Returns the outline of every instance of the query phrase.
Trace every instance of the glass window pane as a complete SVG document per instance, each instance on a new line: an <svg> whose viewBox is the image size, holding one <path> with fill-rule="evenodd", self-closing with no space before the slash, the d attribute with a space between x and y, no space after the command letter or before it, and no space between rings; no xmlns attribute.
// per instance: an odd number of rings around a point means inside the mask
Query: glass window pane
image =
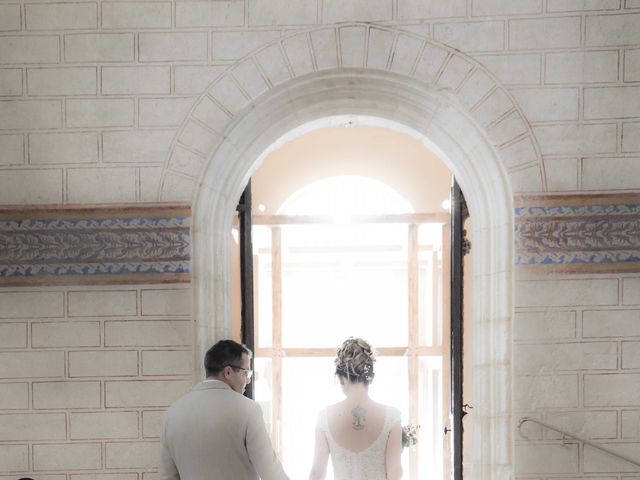
<svg viewBox="0 0 640 480"><path fill-rule="evenodd" d="M348 336L364 336L376 346L406 346L408 337L407 272L407 225L345 225L339 226L300 226L283 228L283 346L288 347L336 347Z"/></svg>
<svg viewBox="0 0 640 480"><path fill-rule="evenodd" d="M282 429L283 465L289 476L293 479L300 479L307 478L312 464L315 438L315 430L318 413L328 405L338 402L344 398L339 385L335 379L334 372L333 357L317 357L297 358L282 358ZM327 480L334 478L331 473Z"/></svg>
<svg viewBox="0 0 640 480"><path fill-rule="evenodd" d="M254 302L255 306L254 315L254 320L256 327L256 337L258 347L263 348L269 348L272 344L272 301L273 297L272 286L272 256L271 245L272 233L270 228L258 225L254 225L252 230L253 238L254 282Z"/></svg>
<svg viewBox="0 0 640 480"><path fill-rule="evenodd" d="M421 394L419 400L419 423L421 427L419 431L419 441L417 446L419 454L419 478L442 478L443 474L443 431L442 357L423 357L419 359L419 390Z"/></svg>

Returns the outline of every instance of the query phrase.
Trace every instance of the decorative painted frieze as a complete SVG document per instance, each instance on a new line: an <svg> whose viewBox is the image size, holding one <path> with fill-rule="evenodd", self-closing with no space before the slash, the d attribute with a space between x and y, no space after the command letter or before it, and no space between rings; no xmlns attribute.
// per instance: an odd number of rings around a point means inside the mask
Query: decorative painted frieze
<svg viewBox="0 0 640 480"><path fill-rule="evenodd" d="M640 194L625 195L522 196L516 196L515 201L515 265L539 267L552 267L566 271L640 271Z"/></svg>
<svg viewBox="0 0 640 480"><path fill-rule="evenodd" d="M189 282L190 278L190 237L191 213L188 205L161 205L146 206L81 208L77 207L43 208L13 208L0 210L0 285L68 284Z"/></svg>

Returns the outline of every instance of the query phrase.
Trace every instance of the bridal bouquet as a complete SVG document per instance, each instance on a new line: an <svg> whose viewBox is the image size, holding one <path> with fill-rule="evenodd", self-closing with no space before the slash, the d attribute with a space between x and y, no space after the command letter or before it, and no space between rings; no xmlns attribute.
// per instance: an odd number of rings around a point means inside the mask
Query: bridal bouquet
<svg viewBox="0 0 640 480"><path fill-rule="evenodd" d="M415 446L418 442L418 432L420 425L409 424L402 427L402 444L403 448L406 447L411 447Z"/></svg>

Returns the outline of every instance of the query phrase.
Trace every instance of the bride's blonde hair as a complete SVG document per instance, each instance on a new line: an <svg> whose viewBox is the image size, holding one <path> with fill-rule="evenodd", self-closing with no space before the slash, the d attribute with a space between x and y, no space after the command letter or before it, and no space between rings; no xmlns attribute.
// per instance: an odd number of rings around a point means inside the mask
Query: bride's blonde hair
<svg viewBox="0 0 640 480"><path fill-rule="evenodd" d="M346 379L352 383L356 383L363 382L366 386L372 381L375 375L373 365L375 361L375 355L370 344L361 338L351 337L344 341L337 351L336 357L334 361L336 368L335 374Z"/></svg>

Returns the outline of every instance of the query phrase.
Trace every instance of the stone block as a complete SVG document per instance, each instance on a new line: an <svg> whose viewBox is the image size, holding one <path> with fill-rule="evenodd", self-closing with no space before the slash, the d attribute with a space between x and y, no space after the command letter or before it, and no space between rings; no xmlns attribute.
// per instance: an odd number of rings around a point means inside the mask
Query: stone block
<svg viewBox="0 0 640 480"><path fill-rule="evenodd" d="M193 342L193 329L192 322L188 320L180 321L153 321L149 320L139 321L109 321L105 322L105 346L117 346L192 346Z"/></svg>
<svg viewBox="0 0 640 480"><path fill-rule="evenodd" d="M268 90L269 86L265 77L254 58L249 58L236 65L232 72L234 78L240 87L248 94L250 98L256 98ZM202 110L202 104L212 103L205 98L200 103L198 110ZM229 117L220 110L221 114L219 119L223 121ZM227 125L226 121L220 128L224 129ZM285 70L284 75L287 75Z"/></svg>
<svg viewBox="0 0 640 480"><path fill-rule="evenodd" d="M193 359L194 355L191 350L185 351L142 351L142 375L189 375L193 373Z"/></svg>
<svg viewBox="0 0 640 480"><path fill-rule="evenodd" d="M515 107L512 101L503 89L495 89L489 96L482 100L482 101L472 113L473 117L482 125L487 126L497 121Z"/></svg>
<svg viewBox="0 0 640 480"><path fill-rule="evenodd" d="M395 50L391 63L390 70L401 75L410 75L417 62L419 54L421 50L423 42L422 40L408 35L400 34L397 39Z"/></svg>
<svg viewBox="0 0 640 480"><path fill-rule="evenodd" d="M190 315L192 303L192 290L189 288L179 288L175 289L146 289L141 291L141 312L143 316L162 315L162 316L175 315Z"/></svg>
<svg viewBox="0 0 640 480"><path fill-rule="evenodd" d="M205 163L205 159L202 155L194 153L186 149L179 145L174 148L169 164L169 169L176 172L182 173L191 177L196 178L198 177Z"/></svg>
<svg viewBox="0 0 640 480"><path fill-rule="evenodd" d="M138 476L137 473L79 473L75 474L71 473L69 476L70 480L138 480Z"/></svg>
<svg viewBox="0 0 640 480"><path fill-rule="evenodd" d="M0 471L7 472L26 472L29 468L29 449L28 445L14 444L0 444Z"/></svg>
<svg viewBox="0 0 640 480"><path fill-rule="evenodd" d="M0 96L21 96L23 91L22 82L22 69L14 68L5 68L0 70Z"/></svg>
<svg viewBox="0 0 640 480"><path fill-rule="evenodd" d="M550 424L560 429L581 437L589 439L615 439L617 436L617 424L618 416L616 411L577 411L575 412L569 412L549 413L545 414L545 421ZM547 429L545 433L545 438L561 439L562 435Z"/></svg>
<svg viewBox="0 0 640 480"><path fill-rule="evenodd" d="M17 378L35 378L62 377L65 375L64 352L58 351L45 352L33 351L22 351L18 352L0 352L0 378L6 379Z"/></svg>
<svg viewBox="0 0 640 480"><path fill-rule="evenodd" d="M607 119L632 118L637 117L637 113L640 108L640 86L623 86L621 87L593 87L584 89L584 113L585 119Z"/></svg>
<svg viewBox="0 0 640 480"><path fill-rule="evenodd" d="M159 191L161 194L158 198L163 201L188 202L192 201L192 199L196 186L194 178L190 178L168 172L164 177L162 185Z"/></svg>
<svg viewBox="0 0 640 480"><path fill-rule="evenodd" d="M138 355L137 351L118 351L109 350L105 351L73 351L68 353L69 363L69 377L100 377L123 376L134 376L138 375Z"/></svg>
<svg viewBox="0 0 640 480"><path fill-rule="evenodd" d="M604 373L600 374L584 374L584 403L585 407L593 407L604 406L608 407L629 406L637 406L640 402L640 374L626 373Z"/></svg>
<svg viewBox="0 0 640 480"><path fill-rule="evenodd" d="M622 128L622 151L626 153L631 152L640 152L640 122L637 123L631 122L629 123L623 123Z"/></svg>
<svg viewBox="0 0 640 480"><path fill-rule="evenodd" d="M537 161L538 155L534 147L530 137L525 137L516 142L508 144L509 145L500 148L500 156L504 164L508 168L512 168L516 167ZM506 139L509 135L509 134L505 132L505 135L498 140ZM519 118L519 115L515 114L513 115ZM499 123L496 127L500 127Z"/></svg>
<svg viewBox="0 0 640 480"><path fill-rule="evenodd" d="M139 122L139 126L177 126L181 125L187 116L196 99L193 97L180 97L178 98L156 98L140 99L138 108Z"/></svg>
<svg viewBox="0 0 640 480"><path fill-rule="evenodd" d="M164 418L164 411L158 410L147 410L142 412L142 424L143 438L160 438L161 434L163 418Z"/></svg>
<svg viewBox="0 0 640 480"><path fill-rule="evenodd" d="M547 310L549 311L529 312L516 312L514 319L514 340L541 340L546 339L550 340L576 338L576 311L559 311Z"/></svg>
<svg viewBox="0 0 640 480"><path fill-rule="evenodd" d="M98 136L96 132L79 132L77 133L55 133L33 134L29 134L29 163L33 165L62 164L77 164L96 163L99 161L98 154Z"/></svg>
<svg viewBox="0 0 640 480"><path fill-rule="evenodd" d="M21 31L21 9L19 4L10 4L6 5L0 5L0 32Z"/></svg>
<svg viewBox="0 0 640 480"><path fill-rule="evenodd" d="M0 37L0 64L35 64L58 63L60 60L60 40L58 36L51 35L33 36L24 36L17 35L13 36L6 36Z"/></svg>
<svg viewBox="0 0 640 480"><path fill-rule="evenodd" d="M567 374L565 375L515 375L514 400L514 404L517 405L519 410L526 411L532 411L547 408L575 408L579 406L578 374Z"/></svg>
<svg viewBox="0 0 640 480"><path fill-rule="evenodd" d="M212 33L212 57L214 60L233 61L238 60L277 39L281 36L280 30L263 30L259 31L217 31Z"/></svg>
<svg viewBox="0 0 640 480"><path fill-rule="evenodd" d="M387 21L392 20L392 0L357 0L346 3L338 0L323 0L323 14L322 19L323 23L330 24L351 21L374 22Z"/></svg>
<svg viewBox="0 0 640 480"><path fill-rule="evenodd" d="M175 92L178 94L200 94L204 92L219 75L227 69L228 65L202 66L184 66L176 65L174 69Z"/></svg>
<svg viewBox="0 0 640 480"><path fill-rule="evenodd" d="M317 10L317 0L299 0L295 2L287 2L274 4L274 0L248 0L248 17L250 26L303 25L312 25L318 23Z"/></svg>
<svg viewBox="0 0 640 480"><path fill-rule="evenodd" d="M323 29L321 30L313 31L310 33L312 45L318 70L335 68L338 66L337 51L337 44L336 33L334 29Z"/></svg>
<svg viewBox="0 0 640 480"><path fill-rule="evenodd" d="M33 445L33 467L34 471L48 471L93 470L100 469L102 465L102 449L100 443L66 443L64 444L39 444Z"/></svg>
<svg viewBox="0 0 640 480"><path fill-rule="evenodd" d="M31 337L32 347L36 348L43 347L83 347L100 346L100 322L34 322L31 326Z"/></svg>
<svg viewBox="0 0 640 480"><path fill-rule="evenodd" d="M538 164L530 167L510 172L509 176L513 192L517 194L524 193L537 193L543 191L542 182L542 173Z"/></svg>
<svg viewBox="0 0 640 480"><path fill-rule="evenodd" d="M545 57L545 83L550 84L575 83L593 83L616 82L618 79L618 69L619 55L617 50L610 51L568 52L548 53Z"/></svg>
<svg viewBox="0 0 640 480"><path fill-rule="evenodd" d="M567 306L593 306L618 305L618 279L576 279L574 280L545 280L517 281L515 290L516 294L515 303L516 307L544 307Z"/></svg>
<svg viewBox="0 0 640 480"><path fill-rule="evenodd" d="M635 472L638 472L638 467L621 459L585 444L584 449L584 459L583 461L585 473ZM631 458L636 459L640 451L638 447L638 443L617 443L605 445L606 447L621 455ZM634 478L622 476L621 478L632 480Z"/></svg>
<svg viewBox="0 0 640 480"><path fill-rule="evenodd" d="M553 372L557 371L617 369L618 352L617 343L613 342L584 342L580 343L531 344L515 346L515 360L516 370L520 372Z"/></svg>
<svg viewBox="0 0 640 480"><path fill-rule="evenodd" d="M159 167L145 167L139 169L140 175L140 200L143 202L154 202L158 200L158 195L161 177L163 168Z"/></svg>
<svg viewBox="0 0 640 480"><path fill-rule="evenodd" d="M27 348L27 323L0 323L0 348Z"/></svg>
<svg viewBox="0 0 640 480"><path fill-rule="evenodd" d="M111 203L136 202L136 170L132 168L69 168L67 172L67 199L69 203ZM101 189L96 189L94 185L101 185Z"/></svg>
<svg viewBox="0 0 640 480"><path fill-rule="evenodd" d="M471 12L473 16L487 16L514 15L538 14L542 12L542 0L521 0L505 2L501 0L473 0L471 8Z"/></svg>
<svg viewBox="0 0 640 480"><path fill-rule="evenodd" d="M621 438L626 439L631 438L636 439L640 439L640 410L623 410L621 413Z"/></svg>
<svg viewBox="0 0 640 480"><path fill-rule="evenodd" d="M110 131L102 133L103 159L104 163L137 163L144 162L160 164L164 162L175 134L175 130L134 130L132 131Z"/></svg>
<svg viewBox="0 0 640 480"><path fill-rule="evenodd" d="M552 13L559 12L577 12L599 10L618 10L620 7L620 0L548 0L547 5L547 11Z"/></svg>
<svg viewBox="0 0 640 480"><path fill-rule="evenodd" d="M622 280L623 290L623 305L640 305L640 278L634 277L629 278L625 278Z"/></svg>
<svg viewBox="0 0 640 480"><path fill-rule="evenodd" d="M508 48L512 50L541 49L575 48L580 46L581 32L581 17L556 17L552 18L514 19L509 20L508 31Z"/></svg>
<svg viewBox="0 0 640 480"><path fill-rule="evenodd" d="M445 60L449 57L449 52L443 48L427 44L417 64L414 75L418 79L428 83L434 83L438 73L441 69Z"/></svg>
<svg viewBox="0 0 640 480"><path fill-rule="evenodd" d="M272 85L277 85L285 82L291 79L291 75L289 71L289 67L285 58L283 55L279 45L271 45L257 53L255 56L256 60L259 64Z"/></svg>
<svg viewBox="0 0 640 480"><path fill-rule="evenodd" d="M489 71L495 75L500 82L506 85L536 85L541 83L542 70L541 65L541 55L537 54L532 54L525 53L521 54L488 54L476 55L475 58L485 66Z"/></svg>
<svg viewBox="0 0 640 480"><path fill-rule="evenodd" d="M20 165L24 164L24 154L25 150L24 145L24 137L20 133L15 135L0 135L0 165L6 166L11 165Z"/></svg>
<svg viewBox="0 0 640 480"><path fill-rule="evenodd" d="M600 46L622 46L640 44L640 29L637 27L640 22L640 14L626 13L619 15L590 15L586 17L586 25L585 44L587 47Z"/></svg>
<svg viewBox="0 0 640 480"><path fill-rule="evenodd" d="M460 85L469 74L473 68L473 65L465 59L458 56L452 56L443 69L437 81L439 87L453 91L456 91Z"/></svg>
<svg viewBox="0 0 640 480"><path fill-rule="evenodd" d="M624 51L624 68L623 79L627 82L640 81L640 49L629 49Z"/></svg>
<svg viewBox="0 0 640 480"><path fill-rule="evenodd" d="M545 158L544 161L547 187L549 191L561 192L574 191L578 191L579 167L579 160L575 158Z"/></svg>
<svg viewBox="0 0 640 480"><path fill-rule="evenodd" d="M64 316L64 292L60 291L6 291L0 293L0 319L25 318L60 318Z"/></svg>
<svg viewBox="0 0 640 480"><path fill-rule="evenodd" d="M135 290L93 290L89 291L70 291L68 294L68 309L70 317L93 316L105 317L120 316L129 316L137 314L137 294Z"/></svg>
<svg viewBox="0 0 640 480"><path fill-rule="evenodd" d="M79 62L133 62L135 53L134 50L134 33L101 33L99 34L67 34L64 38L64 53L65 61L70 63Z"/></svg>
<svg viewBox="0 0 640 480"><path fill-rule="evenodd" d="M486 21L482 22L446 23L439 23L434 25L434 39L465 52L475 52L501 50L505 49L504 40L505 23L501 21Z"/></svg>
<svg viewBox="0 0 640 480"><path fill-rule="evenodd" d="M61 30L96 29L98 25L98 12L97 3L93 2L77 2L75 3L57 3L53 4L39 3L27 3L25 6L26 29L31 31L48 30Z"/></svg>
<svg viewBox="0 0 640 480"><path fill-rule="evenodd" d="M533 122L568 121L574 121L579 119L579 88L528 88L526 89L514 89L510 90L516 101L523 110L528 121Z"/></svg>
<svg viewBox="0 0 640 480"><path fill-rule="evenodd" d="M282 44L294 74L297 77L314 71L314 69L310 47L309 38L307 34L299 34L284 40Z"/></svg>
<svg viewBox="0 0 640 480"><path fill-rule="evenodd" d="M146 442L110 442L106 444L106 468L155 469L159 463L160 457L160 445L158 441L152 442L144 441Z"/></svg>
<svg viewBox="0 0 640 480"><path fill-rule="evenodd" d="M83 127L111 127L134 126L134 100L129 98L94 98L92 99L68 99L65 101L67 126L72 128Z"/></svg>
<svg viewBox="0 0 640 480"><path fill-rule="evenodd" d="M133 67L102 67L102 93L106 95L139 94L170 94L170 67L166 66L137 66Z"/></svg>
<svg viewBox="0 0 640 480"><path fill-rule="evenodd" d="M224 108L233 115L239 113L248 103L248 99L230 77L226 76L218 80L209 90L209 94L213 98Z"/></svg>
<svg viewBox="0 0 640 480"><path fill-rule="evenodd" d="M26 410L29 406L29 384L25 382L26 383L0 383L0 410Z"/></svg>
<svg viewBox="0 0 640 480"><path fill-rule="evenodd" d="M132 407L167 407L191 389L192 385L191 381L175 380L147 380L133 381L109 381L105 382L106 395L106 408Z"/></svg>
<svg viewBox="0 0 640 480"><path fill-rule="evenodd" d="M582 323L583 337L588 338L627 337L640 336L640 310L587 310L583 312Z"/></svg>
<svg viewBox="0 0 640 480"><path fill-rule="evenodd" d="M62 125L62 103L58 100L10 100L6 101L0 101L0 130L47 129L60 128Z"/></svg>
<svg viewBox="0 0 640 480"><path fill-rule="evenodd" d="M179 138L179 142L183 145L193 150L202 154L207 158L216 145L221 139L220 135L204 127L193 121L189 120L182 132Z"/></svg>
<svg viewBox="0 0 640 480"><path fill-rule="evenodd" d="M189 33L174 32L170 33L140 33L138 42L139 54L139 60L142 62L161 62L184 61L206 61L208 53L208 36L206 32L195 32Z"/></svg>
<svg viewBox="0 0 640 480"><path fill-rule="evenodd" d="M636 342L630 341L624 342L624 340L621 344L622 348L622 356L621 365L623 369L640 369L640 342Z"/></svg>
<svg viewBox="0 0 640 480"><path fill-rule="evenodd" d="M62 169L44 169L42 170L4 170L0 178L0 203L10 205L55 204L61 204L63 199L62 184ZM0 315L2 315L3 306L0 306Z"/></svg>
<svg viewBox="0 0 640 480"><path fill-rule="evenodd" d="M577 474L580 470L579 444L575 443L571 443L561 444L556 443L552 444L516 445L514 450L515 460L515 475L548 474Z"/></svg>
<svg viewBox="0 0 640 480"><path fill-rule="evenodd" d="M120 1L116 2L102 2L102 29L127 29L134 28L138 29L153 28L170 28L172 20L172 5L170 1L151 2L143 1Z"/></svg>
<svg viewBox="0 0 640 480"><path fill-rule="evenodd" d="M434 0L398 0L398 18L402 19L413 20L421 18L466 17L466 2L463 0L453 0L445 2Z"/></svg>
<svg viewBox="0 0 640 480"><path fill-rule="evenodd" d="M72 412L69 414L70 422L70 439L75 440L121 439L138 438L138 413L134 411L121 411L119 412L92 412L88 413Z"/></svg>
<svg viewBox="0 0 640 480"><path fill-rule="evenodd" d="M243 26L245 9L243 1L234 0L226 1L219 0L214 2L208 1L181 1L176 4L176 27L181 28L186 27L190 28L197 27L220 27Z"/></svg>
<svg viewBox="0 0 640 480"><path fill-rule="evenodd" d="M52 440L66 440L66 417L64 413L44 413L40 414L28 413L20 414L15 413L11 414L0 414L0 441Z"/></svg>
<svg viewBox="0 0 640 480"><path fill-rule="evenodd" d="M101 395L100 382L79 381L56 381L52 382L34 382L32 386L33 390L33 409L68 409L99 408L101 403Z"/></svg>
<svg viewBox="0 0 640 480"><path fill-rule="evenodd" d="M640 158L582 158L582 186L583 190L630 190L640 188Z"/></svg>
<svg viewBox="0 0 640 480"><path fill-rule="evenodd" d="M573 123L550 126L542 125L534 126L533 129L541 149L543 155L578 155L608 153L615 153L617 146L617 125L613 123L593 124Z"/></svg>

